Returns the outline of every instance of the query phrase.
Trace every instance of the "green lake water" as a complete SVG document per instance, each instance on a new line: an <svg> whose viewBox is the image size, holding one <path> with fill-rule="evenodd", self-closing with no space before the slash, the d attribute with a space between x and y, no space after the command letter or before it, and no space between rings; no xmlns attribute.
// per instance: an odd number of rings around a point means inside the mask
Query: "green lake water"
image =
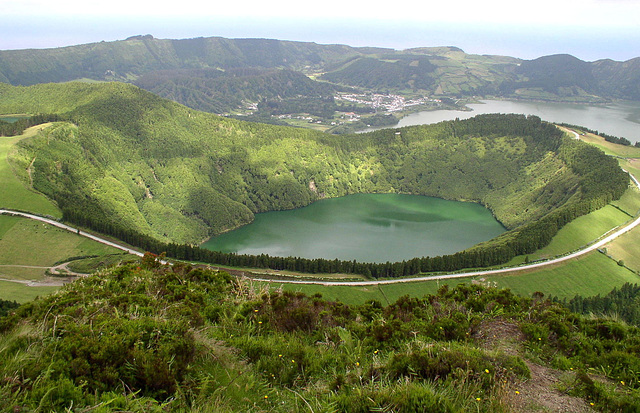
<svg viewBox="0 0 640 413"><path fill-rule="evenodd" d="M406 260L416 257L435 256L455 253L503 233L505 229L492 215L490 211L478 204L443 200L431 197L393 194L358 194L338 198L322 200L303 208L257 214L253 223L235 230L210 239L201 246L208 249L242 254L282 256L352 260L363 262L392 262Z"/></svg>
<svg viewBox="0 0 640 413"><path fill-rule="evenodd" d="M4 121L5 122L13 123L21 119L26 118L23 116L24 117L8 116L0 116L0 120Z"/></svg>

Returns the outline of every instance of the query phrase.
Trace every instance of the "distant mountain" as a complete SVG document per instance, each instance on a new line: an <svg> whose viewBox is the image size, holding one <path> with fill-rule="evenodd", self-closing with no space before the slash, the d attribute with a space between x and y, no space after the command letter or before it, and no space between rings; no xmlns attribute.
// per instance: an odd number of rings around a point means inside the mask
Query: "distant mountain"
<svg viewBox="0 0 640 413"><path fill-rule="evenodd" d="M322 79L332 82L341 83L372 89L386 88L391 89L402 89L409 88L426 90L432 87L434 80L431 75L436 69L427 56L403 55L388 55L380 58L366 57L359 58L344 68L324 75Z"/></svg>
<svg viewBox="0 0 640 413"><path fill-rule="evenodd" d="M555 96L560 98L577 99L595 96L635 100L640 100L640 58L633 59L626 62L617 62L610 60L601 60L594 62L586 62L568 54L561 54L541 57L530 61L524 61L515 71L516 79L504 82L501 86L502 94L523 97L539 98L546 94L551 97Z"/></svg>
<svg viewBox="0 0 640 413"><path fill-rule="evenodd" d="M132 37L122 41L96 43L53 49L0 51L0 81L14 85L28 85L51 82L63 82L81 79L131 82L160 95L195 108L217 113L228 111L244 100L256 103L262 98L293 97L317 99L332 90L325 82L372 91L410 92L449 97L484 96L559 101L594 102L616 98L640 100L640 57L623 63L607 60L587 62L566 54L549 56L527 61L505 56L471 55L455 47L423 47L399 51L383 48L357 47L264 39L229 39L217 37L176 40L154 38L149 35ZM321 85L291 71L317 76L326 84Z"/></svg>
<svg viewBox="0 0 640 413"><path fill-rule="evenodd" d="M295 42L265 39L230 39L215 37L178 40L158 39L148 35L132 37L122 41L94 43L61 48L0 51L0 81L16 85L30 85L49 82L60 82L82 79L131 81L144 74L159 70L217 68L224 69L249 67L264 68L283 68L309 71L320 70L326 65L343 61L351 57L391 50L371 48L360 49L342 45L319 45L315 43Z"/></svg>
<svg viewBox="0 0 640 413"><path fill-rule="evenodd" d="M632 100L640 100L640 57L623 62L616 62L608 59L597 61L592 64L595 76L599 81L599 90L606 91L613 97Z"/></svg>

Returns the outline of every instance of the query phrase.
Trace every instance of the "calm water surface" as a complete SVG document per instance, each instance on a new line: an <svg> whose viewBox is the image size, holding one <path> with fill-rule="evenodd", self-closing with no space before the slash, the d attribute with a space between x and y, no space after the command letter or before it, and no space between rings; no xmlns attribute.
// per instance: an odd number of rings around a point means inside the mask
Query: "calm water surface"
<svg viewBox="0 0 640 413"><path fill-rule="evenodd" d="M258 255L263 253L275 256L295 256L309 258L322 258L373 262L400 261L423 256L434 256L454 253L501 234L505 229L492 215L489 210L478 204L450 201L430 197L392 194L359 194L318 201L306 207L293 210L257 214L254 223L210 239L202 247L214 250Z"/></svg>
<svg viewBox="0 0 640 413"><path fill-rule="evenodd" d="M13 123L21 119L26 118L24 117L5 116L0 116L0 120L4 121L5 122Z"/></svg>
<svg viewBox="0 0 640 413"><path fill-rule="evenodd" d="M402 118L396 127L435 123L456 118L465 119L481 114L494 113L512 113L538 116L544 120L557 123L565 123L579 125L615 136L628 138L631 142L640 141L640 102L619 102L603 106L596 106L580 104L550 103L484 100L479 104L471 104L467 106L473 111L465 111L443 110L418 112Z"/></svg>

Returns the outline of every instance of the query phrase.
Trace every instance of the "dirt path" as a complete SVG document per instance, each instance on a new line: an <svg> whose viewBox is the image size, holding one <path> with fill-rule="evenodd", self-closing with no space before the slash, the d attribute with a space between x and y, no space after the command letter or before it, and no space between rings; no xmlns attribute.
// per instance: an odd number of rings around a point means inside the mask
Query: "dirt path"
<svg viewBox="0 0 640 413"><path fill-rule="evenodd" d="M33 287L46 286L60 286L73 281L79 277L87 277L89 274L73 272L67 267L70 262L66 262L51 267L45 266L20 265L6 264L0 264L0 268L4 267L36 269L48 270L53 276L45 276L40 280L23 280L3 278L0 277L0 280L10 282L14 282Z"/></svg>
<svg viewBox="0 0 640 413"><path fill-rule="evenodd" d="M86 277L91 274L82 273L78 273L70 270L68 266L71 262L67 262L54 266L49 269L51 273L57 276L61 276L82 277Z"/></svg>
<svg viewBox="0 0 640 413"><path fill-rule="evenodd" d="M472 337L479 347L489 351L498 351L513 356L520 356L526 364L531 374L531 378L526 380L510 382L503 387L503 399L510 412L518 413L539 412L552 412L585 413L595 411L584 399L572 396L560 390L557 386L564 380L572 380L574 373L570 371L563 371L544 366L533 362L523 357L524 350L522 345L526 340L517 323L510 320L495 319L482 322L477 328Z"/></svg>
<svg viewBox="0 0 640 413"><path fill-rule="evenodd" d="M30 184L29 185L32 190L33 188L33 182L32 171L32 167L36 159L36 157L35 156L27 168L27 172L29 177L29 180Z"/></svg>

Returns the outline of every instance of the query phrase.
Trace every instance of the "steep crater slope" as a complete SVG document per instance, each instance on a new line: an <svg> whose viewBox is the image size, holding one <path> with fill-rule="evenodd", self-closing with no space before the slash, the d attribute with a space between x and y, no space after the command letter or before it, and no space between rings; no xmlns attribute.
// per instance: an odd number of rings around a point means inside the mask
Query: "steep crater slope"
<svg viewBox="0 0 640 413"><path fill-rule="evenodd" d="M0 84L0 113L59 113L69 121L56 123L34 138L22 142L11 158L17 168L32 165L33 186L58 202L67 219L97 227L121 227L165 241L194 244L210 236L250 222L254 213L300 207L322 198L357 193L395 192L410 193L483 203L510 230L491 244L509 249L509 255L544 246L563 224L622 195L629 181L614 161L594 148L564 137L559 130L535 117L516 115L486 115L463 121L444 122L434 125L384 130L361 135L338 137L307 130L241 122L195 111L129 85L117 83L95 85L74 83L13 87Z"/></svg>

